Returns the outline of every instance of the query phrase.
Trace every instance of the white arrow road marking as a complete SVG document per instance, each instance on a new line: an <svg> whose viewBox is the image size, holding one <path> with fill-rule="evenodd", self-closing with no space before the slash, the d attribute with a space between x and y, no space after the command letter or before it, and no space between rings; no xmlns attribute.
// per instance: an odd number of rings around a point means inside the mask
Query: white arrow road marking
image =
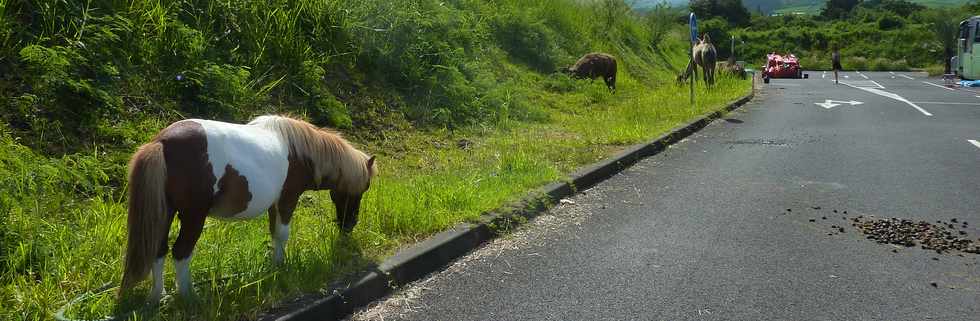
<svg viewBox="0 0 980 321"><path fill-rule="evenodd" d="M979 148L980 148L980 141L974 140L968 140L968 142L969 142L975 146Z"/></svg>
<svg viewBox="0 0 980 321"><path fill-rule="evenodd" d="M880 89L874 88L861 87L855 86L847 83L843 83L846 85L851 87L869 92L903 102L915 108L922 113L927 116L934 116L930 113L916 104L896 94L885 91Z"/></svg>
<svg viewBox="0 0 980 321"><path fill-rule="evenodd" d="M815 103L815 104L825 108L825 109L829 109L840 105L838 104L833 103L831 100L826 100L825 102L821 103Z"/></svg>
<svg viewBox="0 0 980 321"><path fill-rule="evenodd" d="M840 101L828 99L821 103L815 103L815 104L825 108L828 109L838 106L842 104L848 104L853 106L863 104L863 102L856 101L850 100L852 101Z"/></svg>
<svg viewBox="0 0 980 321"><path fill-rule="evenodd" d="M955 91L955 89L944 86L937 84L925 81L922 81L922 83L926 84L940 88L952 91Z"/></svg>
<svg viewBox="0 0 980 321"><path fill-rule="evenodd" d="M904 74L898 74L898 76L906 78L912 80L914 80L914 78L906 75Z"/></svg>

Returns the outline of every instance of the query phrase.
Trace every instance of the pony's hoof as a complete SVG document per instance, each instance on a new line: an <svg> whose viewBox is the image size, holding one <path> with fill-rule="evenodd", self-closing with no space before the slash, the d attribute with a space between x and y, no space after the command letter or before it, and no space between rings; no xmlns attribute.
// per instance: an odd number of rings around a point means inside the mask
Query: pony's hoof
<svg viewBox="0 0 980 321"><path fill-rule="evenodd" d="M196 303L200 301L200 299L196 294L194 291L190 290L186 291L179 291L179 297L181 301L192 304Z"/></svg>
<svg viewBox="0 0 980 321"><path fill-rule="evenodd" d="M150 294L150 295L147 299L147 304L155 306L155 305L159 305L163 298L166 294L165 292L159 292L161 293L156 293Z"/></svg>

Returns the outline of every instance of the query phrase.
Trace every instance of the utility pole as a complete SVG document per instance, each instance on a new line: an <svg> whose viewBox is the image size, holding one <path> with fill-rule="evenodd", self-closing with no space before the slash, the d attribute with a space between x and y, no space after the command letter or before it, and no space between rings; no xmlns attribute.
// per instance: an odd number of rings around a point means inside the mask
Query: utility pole
<svg viewBox="0 0 980 321"><path fill-rule="evenodd" d="M692 109L696 109L695 100L695 90L694 90L697 66L695 65L694 58L694 46L698 39L697 21L694 13L692 12L690 15L689 19L691 38L691 42L690 47L689 54L691 70L690 79L690 100Z"/></svg>

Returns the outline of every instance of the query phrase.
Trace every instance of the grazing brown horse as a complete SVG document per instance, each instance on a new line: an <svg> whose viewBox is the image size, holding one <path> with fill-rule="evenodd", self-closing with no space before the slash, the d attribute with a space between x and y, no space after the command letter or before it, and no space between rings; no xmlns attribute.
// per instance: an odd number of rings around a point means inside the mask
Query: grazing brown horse
<svg viewBox="0 0 980 321"><path fill-rule="evenodd" d="M715 80L715 70L717 59L717 52L715 48L711 43L708 34L705 34L703 38L699 40L699 43L693 47L692 57L684 74L678 76L678 81L682 82L692 75L696 77L697 71L697 66L701 66L703 72L703 76L706 86L710 86L714 84Z"/></svg>
<svg viewBox="0 0 980 321"><path fill-rule="evenodd" d="M250 219L268 211L270 232L273 239L273 263L282 263L289 234L289 223L300 196L304 191L328 189L336 209L337 223L343 232L350 233L356 224L362 194L366 192L375 173L374 158L354 148L336 132L318 128L304 121L280 116L260 116L246 125L196 119L179 121L160 131L152 141L140 147L129 162L129 192L128 241L120 293L132 287L152 270L154 278L149 300L156 303L163 295L163 271L170 225L175 216L180 220L180 230L173 247L178 292L183 296L194 296L189 268L193 249L202 232L206 217L233 220Z"/></svg>
<svg viewBox="0 0 980 321"><path fill-rule="evenodd" d="M564 69L563 72L571 75L576 78L582 78L595 79L601 77L610 90L616 90L617 63L616 58L611 55L603 53L589 53L580 58L573 66Z"/></svg>

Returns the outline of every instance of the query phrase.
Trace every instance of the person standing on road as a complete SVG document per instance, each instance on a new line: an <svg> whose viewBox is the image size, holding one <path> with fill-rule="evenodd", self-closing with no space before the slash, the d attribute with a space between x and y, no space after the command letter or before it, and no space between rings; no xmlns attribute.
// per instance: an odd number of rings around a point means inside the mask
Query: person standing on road
<svg viewBox="0 0 980 321"><path fill-rule="evenodd" d="M834 74L835 84L839 84L838 77L838 71L843 69L842 68L840 62L840 54L839 50L836 45L833 47L832 60L832 67Z"/></svg>

